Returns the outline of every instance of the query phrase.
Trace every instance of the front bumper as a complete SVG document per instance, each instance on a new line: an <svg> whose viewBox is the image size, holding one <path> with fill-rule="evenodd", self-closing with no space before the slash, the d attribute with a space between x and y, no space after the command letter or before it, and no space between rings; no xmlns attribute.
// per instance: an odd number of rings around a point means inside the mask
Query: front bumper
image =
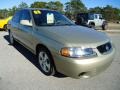
<svg viewBox="0 0 120 90"><path fill-rule="evenodd" d="M80 77L86 78L94 76L105 70L112 62L114 57L115 51L114 47L111 52L108 54L95 57L94 58L84 59L71 58L65 57L59 55L55 55L54 58L54 60L57 71L71 77L76 78L82 78Z"/></svg>

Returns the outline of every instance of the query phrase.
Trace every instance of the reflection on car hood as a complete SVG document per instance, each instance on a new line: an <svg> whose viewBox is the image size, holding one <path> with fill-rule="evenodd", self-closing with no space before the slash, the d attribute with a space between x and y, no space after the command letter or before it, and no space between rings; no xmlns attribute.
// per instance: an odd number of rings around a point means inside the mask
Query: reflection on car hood
<svg viewBox="0 0 120 90"><path fill-rule="evenodd" d="M104 43L108 41L109 41L109 39L104 33L96 31L92 29L80 26L52 26L48 27L39 27L40 30L44 31L44 32L46 36L55 40L63 43L64 42L65 44L74 46L81 45L85 45L90 44L88 45L92 44L91 45L93 44Z"/></svg>

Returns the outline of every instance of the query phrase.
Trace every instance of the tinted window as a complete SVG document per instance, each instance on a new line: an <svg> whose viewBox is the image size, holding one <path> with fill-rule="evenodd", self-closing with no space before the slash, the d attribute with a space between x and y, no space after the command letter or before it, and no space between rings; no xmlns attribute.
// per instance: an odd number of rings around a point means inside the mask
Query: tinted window
<svg viewBox="0 0 120 90"><path fill-rule="evenodd" d="M99 15L99 19L102 19L103 18L101 14Z"/></svg>
<svg viewBox="0 0 120 90"><path fill-rule="evenodd" d="M50 26L59 25L74 25L72 21L71 21L63 15L58 12L54 11L44 10L33 10L32 12L35 23L37 26L41 26L52 25Z"/></svg>
<svg viewBox="0 0 120 90"><path fill-rule="evenodd" d="M19 12L16 12L12 20L17 23L21 22L20 21L21 11L17 11Z"/></svg>
<svg viewBox="0 0 120 90"><path fill-rule="evenodd" d="M94 20L94 14L89 14L89 18L90 20Z"/></svg>
<svg viewBox="0 0 120 90"><path fill-rule="evenodd" d="M95 15L95 19L99 18L97 17L99 16Z"/></svg>

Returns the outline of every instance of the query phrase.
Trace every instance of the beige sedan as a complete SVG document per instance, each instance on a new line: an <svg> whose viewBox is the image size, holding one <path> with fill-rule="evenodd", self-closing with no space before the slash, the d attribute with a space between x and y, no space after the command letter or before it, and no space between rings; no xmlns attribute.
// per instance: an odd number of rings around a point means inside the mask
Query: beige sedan
<svg viewBox="0 0 120 90"><path fill-rule="evenodd" d="M111 63L114 57L115 50L113 44L110 39L110 38L105 35L104 33L96 31L92 29L80 26L75 25L75 24L63 15L56 11L49 10L43 9L25 9L18 11L13 17L13 19L9 22L8 26L9 30L10 42L13 45L15 45L17 41L32 52L38 57L38 61L40 69L45 75L54 75L56 71L57 71L68 76L75 78L81 78L79 77L88 78L95 75L96 75L102 71L104 71Z"/></svg>

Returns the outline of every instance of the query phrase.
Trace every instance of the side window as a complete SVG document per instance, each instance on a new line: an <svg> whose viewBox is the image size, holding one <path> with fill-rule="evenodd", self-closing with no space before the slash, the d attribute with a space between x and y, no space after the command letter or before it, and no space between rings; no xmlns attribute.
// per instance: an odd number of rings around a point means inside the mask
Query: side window
<svg viewBox="0 0 120 90"><path fill-rule="evenodd" d="M29 22L31 22L31 18L30 13L28 10L23 10L22 13L20 20L29 20Z"/></svg>
<svg viewBox="0 0 120 90"><path fill-rule="evenodd" d="M93 14L89 14L89 18L90 20L94 20L94 15Z"/></svg>
<svg viewBox="0 0 120 90"><path fill-rule="evenodd" d="M94 19L98 19L98 16L97 15L93 16L96 18Z"/></svg>
<svg viewBox="0 0 120 90"><path fill-rule="evenodd" d="M12 20L12 21L16 23L20 23L20 21L21 11L17 11L19 12L16 12Z"/></svg>
<svg viewBox="0 0 120 90"><path fill-rule="evenodd" d="M102 15L100 13L99 18L100 19L102 19Z"/></svg>

